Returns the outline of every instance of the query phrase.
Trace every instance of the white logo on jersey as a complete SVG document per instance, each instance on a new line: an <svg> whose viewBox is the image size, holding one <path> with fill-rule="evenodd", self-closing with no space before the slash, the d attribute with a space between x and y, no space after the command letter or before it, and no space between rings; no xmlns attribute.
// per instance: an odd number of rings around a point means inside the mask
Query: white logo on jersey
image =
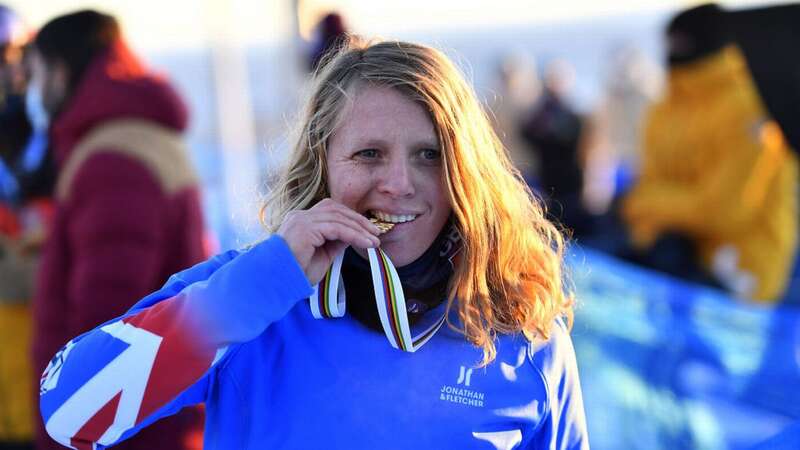
<svg viewBox="0 0 800 450"><path fill-rule="evenodd" d="M467 388L471 386L471 380L473 372L473 368L469 368L461 365L456 383L456 386L450 385L443 385L440 391L440 400L475 407L484 407L485 393Z"/></svg>
<svg viewBox="0 0 800 450"><path fill-rule="evenodd" d="M456 383L460 385L462 383L467 387L469 387L473 370L472 368L467 368L464 366L460 366L460 373Z"/></svg>

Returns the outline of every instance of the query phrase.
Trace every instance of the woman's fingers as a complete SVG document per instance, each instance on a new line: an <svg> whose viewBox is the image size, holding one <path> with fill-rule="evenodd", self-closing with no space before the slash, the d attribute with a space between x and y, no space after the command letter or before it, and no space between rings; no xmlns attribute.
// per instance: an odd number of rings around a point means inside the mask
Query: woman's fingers
<svg viewBox="0 0 800 450"><path fill-rule="evenodd" d="M372 230L359 221L335 211L325 211L313 216L312 220L318 224L323 225L334 225L338 227L342 227L342 230L349 230L356 234L347 233L341 236L345 237L352 236L359 242L352 242L346 241L351 245L355 245L361 247L369 247L381 245L378 237L370 231ZM327 229L333 230L331 227Z"/></svg>
<svg viewBox="0 0 800 450"><path fill-rule="evenodd" d="M326 270L336 255L348 245L363 248L380 246L379 229L365 217L342 204L327 198L307 210L293 211L287 214L277 233L284 238L295 257L312 283Z"/></svg>
<svg viewBox="0 0 800 450"><path fill-rule="evenodd" d="M328 199L320 202L309 209L300 211L293 211L287 214L277 233L285 240L301 267L305 270L307 276L311 275L310 271L316 276L319 268L328 266L336 255L331 252L336 249L342 249L349 245L362 248L376 247L380 245L379 232L378 228L365 217L340 203Z"/></svg>
<svg viewBox="0 0 800 450"><path fill-rule="evenodd" d="M360 229L357 230L337 222L323 222L318 225L318 229L322 234L326 241L341 241L349 245L362 248L375 247L380 244L379 239L373 236L367 235Z"/></svg>
<svg viewBox="0 0 800 450"><path fill-rule="evenodd" d="M330 199L324 199L308 211L315 210L328 211L337 213L349 219L360 226L366 231L376 236L380 234L380 229L366 217L342 204Z"/></svg>

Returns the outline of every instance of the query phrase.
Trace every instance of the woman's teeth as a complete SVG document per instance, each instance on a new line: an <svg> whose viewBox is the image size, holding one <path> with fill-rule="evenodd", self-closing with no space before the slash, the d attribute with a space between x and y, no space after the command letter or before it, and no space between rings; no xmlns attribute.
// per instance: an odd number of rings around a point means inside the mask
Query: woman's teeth
<svg viewBox="0 0 800 450"><path fill-rule="evenodd" d="M418 215L399 215L389 214L378 211L372 211L373 216L378 219L382 222L395 223L402 223L411 221L415 219Z"/></svg>
<svg viewBox="0 0 800 450"><path fill-rule="evenodd" d="M377 211L371 211L371 213L374 217L369 220L377 225L380 230L381 234L383 234L389 231L396 225L402 223L413 221L418 215L399 215L389 214Z"/></svg>

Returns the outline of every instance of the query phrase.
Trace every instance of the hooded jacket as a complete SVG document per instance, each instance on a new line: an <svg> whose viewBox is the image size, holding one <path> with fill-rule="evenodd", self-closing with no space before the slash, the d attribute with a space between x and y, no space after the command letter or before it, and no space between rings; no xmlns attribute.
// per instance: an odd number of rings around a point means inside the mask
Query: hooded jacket
<svg viewBox="0 0 800 450"><path fill-rule="evenodd" d="M181 137L187 125L187 110L180 98L166 81L150 74L122 42L118 42L92 62L50 130L58 172L54 218L45 248L33 306L35 325L33 348L34 369L38 374L44 370L51 355L72 337L123 313L140 298L160 286L172 274L203 259L202 240L203 224L197 182ZM181 449L188 419L178 417L169 422L160 424L120 448ZM38 448L62 448L47 439L40 428Z"/></svg>

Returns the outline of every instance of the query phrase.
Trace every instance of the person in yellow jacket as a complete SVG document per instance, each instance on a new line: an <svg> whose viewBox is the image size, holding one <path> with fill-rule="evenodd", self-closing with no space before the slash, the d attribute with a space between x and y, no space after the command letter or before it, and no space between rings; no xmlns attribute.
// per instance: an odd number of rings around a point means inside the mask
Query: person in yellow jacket
<svg viewBox="0 0 800 450"><path fill-rule="evenodd" d="M665 235L680 235L693 243L698 264L725 288L740 297L761 301L776 301L785 290L796 250L798 221L796 194L798 178L796 159L775 122L770 119L760 98L740 50L726 36L722 11L714 5L705 5L678 15L669 26L670 62L667 96L652 108L647 119L640 178L622 204L622 216L627 225L633 245L642 251L650 249Z"/></svg>

